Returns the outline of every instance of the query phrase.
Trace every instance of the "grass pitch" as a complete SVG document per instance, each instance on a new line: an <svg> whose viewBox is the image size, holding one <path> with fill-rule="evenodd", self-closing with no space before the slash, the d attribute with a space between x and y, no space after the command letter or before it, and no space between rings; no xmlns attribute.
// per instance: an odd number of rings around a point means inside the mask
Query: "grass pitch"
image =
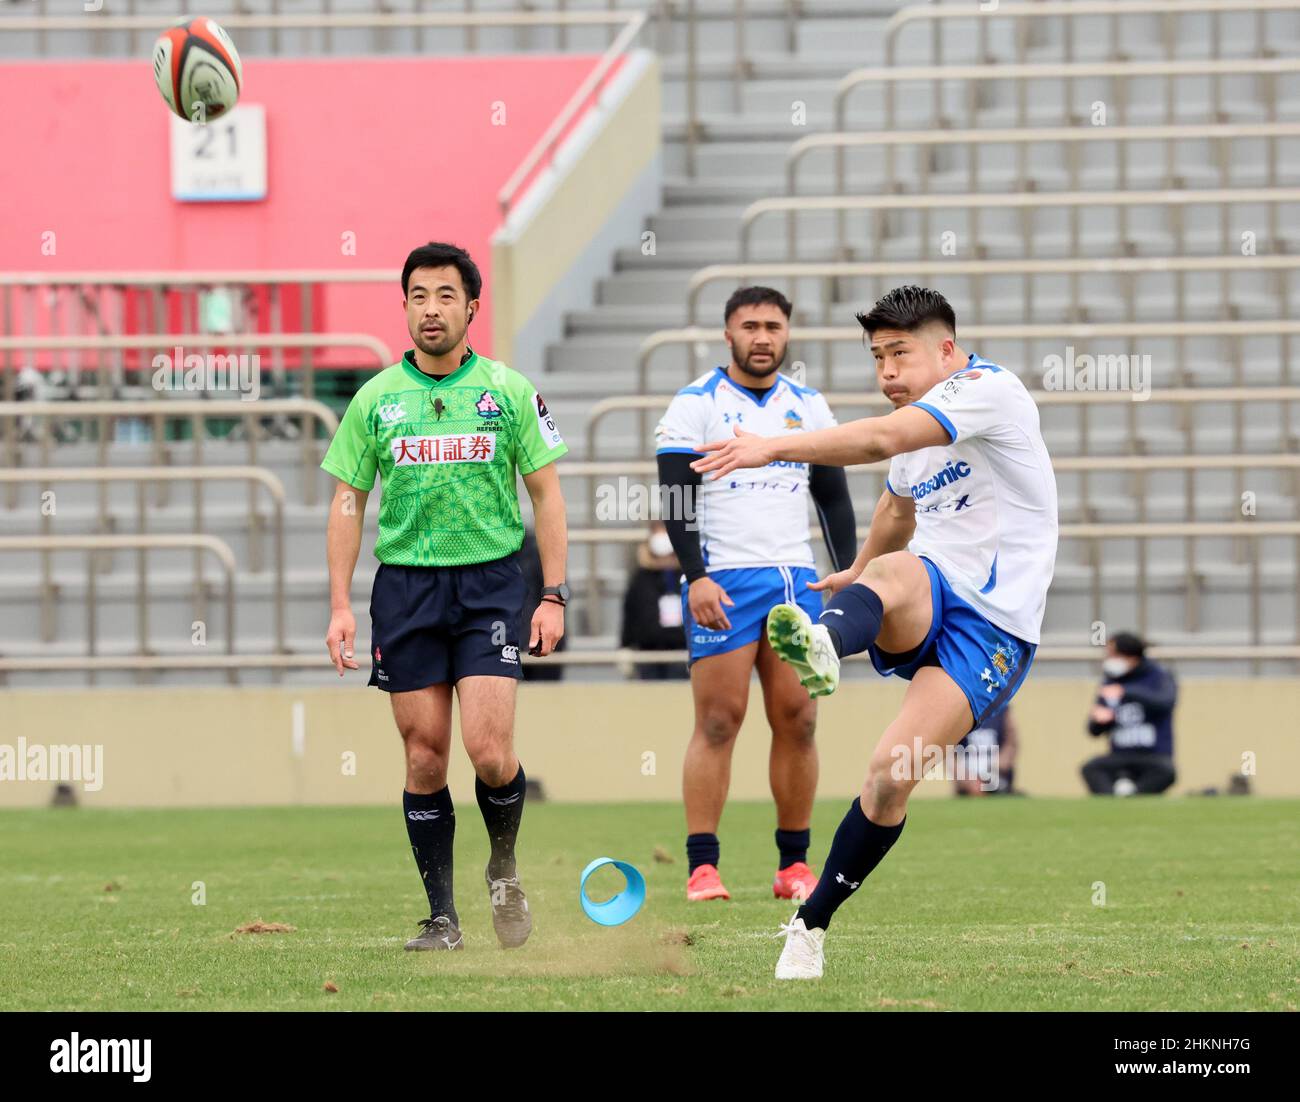
<svg viewBox="0 0 1300 1102"><path fill-rule="evenodd" d="M9 811L0 814L0 1009L704 1010L769 1009L1295 1010L1300 999L1297 925L1300 801L1221 798L1099 800L993 799L915 803L902 839L865 887L838 914L827 941L827 976L821 983L777 984L771 975L781 942L772 936L793 908L771 896L773 812L769 804L732 804L724 816L722 869L731 903L686 904L682 813L678 805L531 805L525 813L519 868L535 914L535 933L525 949L506 953L495 946L482 872L488 848L477 808L460 799L455 882L467 950L456 954L402 952L424 904L398 807L150 811ZM633 861L648 875L649 901L639 916L620 929L599 929L582 915L575 899L578 873L601 854ZM846 804L819 802L814 819L813 864L821 860ZM233 933L256 920L294 927L279 933ZM675 861L654 860L657 845Z"/></svg>

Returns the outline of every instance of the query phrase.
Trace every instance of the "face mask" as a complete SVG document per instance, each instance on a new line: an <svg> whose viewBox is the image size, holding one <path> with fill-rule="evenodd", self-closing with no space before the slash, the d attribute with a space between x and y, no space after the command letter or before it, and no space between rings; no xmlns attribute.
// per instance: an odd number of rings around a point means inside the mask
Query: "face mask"
<svg viewBox="0 0 1300 1102"><path fill-rule="evenodd" d="M664 532L656 532L649 537L648 544L651 553L657 557L663 557L672 554L673 548L670 537Z"/></svg>
<svg viewBox="0 0 1300 1102"><path fill-rule="evenodd" d="M1117 678L1128 672L1130 668L1129 660L1123 657L1117 656L1106 658L1101 665L1104 673L1107 677Z"/></svg>

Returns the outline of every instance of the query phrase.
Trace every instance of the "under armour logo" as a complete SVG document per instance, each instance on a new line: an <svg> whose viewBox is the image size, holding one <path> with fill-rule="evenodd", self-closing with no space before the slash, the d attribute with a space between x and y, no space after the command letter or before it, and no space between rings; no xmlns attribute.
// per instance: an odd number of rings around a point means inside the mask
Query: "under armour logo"
<svg viewBox="0 0 1300 1102"><path fill-rule="evenodd" d="M835 878L836 882L846 885L851 890L855 890L860 886L860 882L853 882L848 880L841 874L837 873Z"/></svg>

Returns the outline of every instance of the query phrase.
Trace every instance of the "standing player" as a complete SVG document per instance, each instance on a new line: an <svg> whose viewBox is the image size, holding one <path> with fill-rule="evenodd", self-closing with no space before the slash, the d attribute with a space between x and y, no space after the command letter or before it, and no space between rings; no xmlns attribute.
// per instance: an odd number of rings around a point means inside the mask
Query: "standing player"
<svg viewBox="0 0 1300 1102"><path fill-rule="evenodd" d="M480 305L481 274L467 253L451 245L433 243L413 250L403 268L402 283L408 328L415 348L361 386L344 416L321 467L338 479L326 533L332 609L326 644L339 674L358 667L353 650L356 628L349 597L368 493L378 472L383 482L375 555L380 560L371 598L373 665L370 683L389 693L394 718L405 745L404 818L431 912L407 950L459 949L463 943L452 891L454 810L447 782L453 687L459 700L462 738L476 773L476 795L492 847L486 875L497 940L506 949L522 945L531 931L531 914L516 872L515 845L525 797L525 775L512 747L516 681L520 676L519 627L526 586L516 557L524 537L515 478L521 472L533 505L545 586L531 621L530 654L549 655L564 632L566 511L554 462L568 451L543 400L526 378L501 363L478 356L467 344L467 329Z"/></svg>
<svg viewBox="0 0 1300 1102"><path fill-rule="evenodd" d="M731 360L677 393L656 431L659 473L665 501L680 504L698 499L698 509L670 508L666 526L685 577L682 594L696 721L685 759L683 787L687 824L688 900L730 899L718 872L720 849L717 832L728 789L733 746L746 712L752 670L758 669L772 741L768 774L776 805L779 864L772 890L778 898L807 898L817 881L806 861L818 766L814 741L815 705L793 671L779 662L761 632L766 613L776 601L800 601L815 615L822 600L807 587L816 577L808 524L808 496L817 504L833 564L838 570L852 560L856 547L855 522L844 471L834 467L778 461L757 475L703 483L691 466L703 443L742 425L770 434L797 435L836 424L822 395L778 373L788 347L790 304L778 291L754 286L735 292L723 312Z"/></svg>
<svg viewBox="0 0 1300 1102"><path fill-rule="evenodd" d="M901 286L858 317L870 341L880 388L897 408L892 413L813 433L767 438L736 430L736 438L703 446L710 454L693 465L718 477L779 461L847 465L891 459L885 491L877 504L867 540L852 566L813 586L834 594L816 624L796 603L778 604L768 616L768 639L815 696L835 691L842 656L868 651L877 671L911 680L899 713L877 744L862 790L838 828L819 885L788 926L777 979L821 977L825 931L835 910L857 889L896 841L904 825L909 794L920 780L927 755L945 750L1007 706L1030 668L1039 636L1057 545L1057 489L1033 397L1014 374L957 347L955 314L943 296L932 290Z"/></svg>

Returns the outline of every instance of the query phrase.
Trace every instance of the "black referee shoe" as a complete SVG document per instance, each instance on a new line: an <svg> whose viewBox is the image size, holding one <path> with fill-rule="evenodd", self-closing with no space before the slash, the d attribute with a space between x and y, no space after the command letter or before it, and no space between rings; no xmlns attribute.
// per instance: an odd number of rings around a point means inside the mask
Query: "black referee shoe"
<svg viewBox="0 0 1300 1102"><path fill-rule="evenodd" d="M406 951L437 950L463 950L463 934L448 915L440 915L421 920L420 924L422 931L418 936L408 941L405 945Z"/></svg>

